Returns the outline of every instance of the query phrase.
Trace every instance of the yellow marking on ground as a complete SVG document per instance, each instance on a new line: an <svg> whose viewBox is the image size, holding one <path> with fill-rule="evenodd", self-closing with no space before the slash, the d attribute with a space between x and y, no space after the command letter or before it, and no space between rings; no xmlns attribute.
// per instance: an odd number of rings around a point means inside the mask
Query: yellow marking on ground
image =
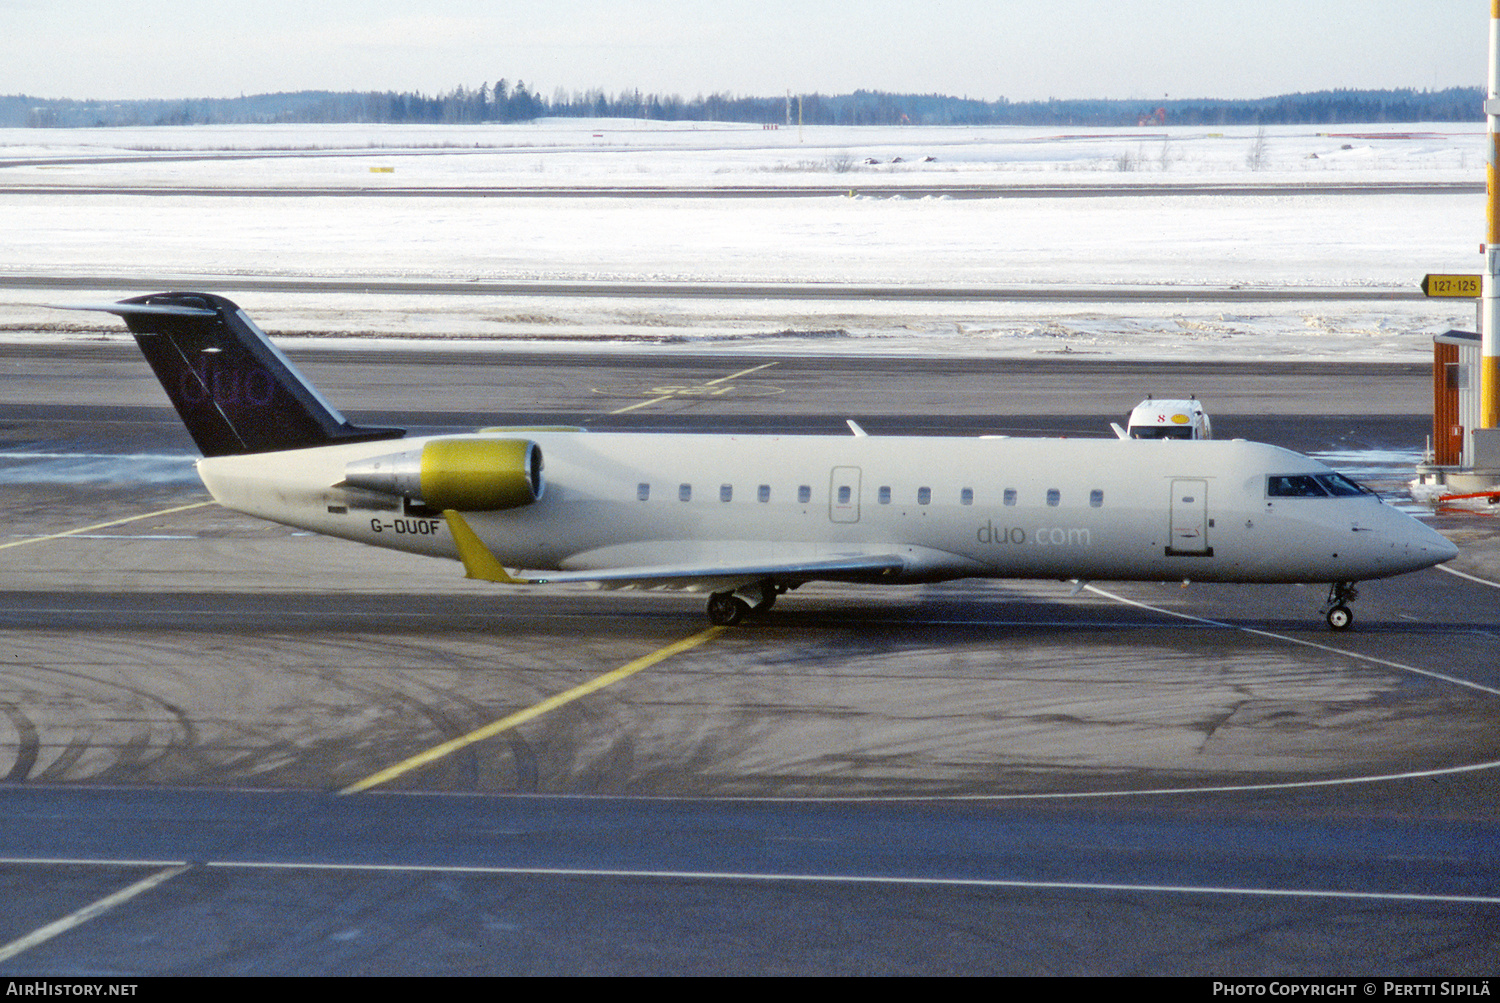
<svg viewBox="0 0 1500 1003"><path fill-rule="evenodd" d="M669 658L702 645L728 629L720 626L714 626L673 643L580 685L459 737L443 743L398 763L338 791L342 795L357 793L387 782L475 743L487 739L538 717L559 707L609 686Z"/></svg>
<svg viewBox="0 0 1500 1003"><path fill-rule="evenodd" d="M613 415L621 414L680 396L691 396L693 388L684 388L683 390L671 392L635 403L607 413ZM722 377L699 384L698 387L709 387L777 365L779 363L775 361L759 365Z"/></svg>
<svg viewBox="0 0 1500 1003"><path fill-rule="evenodd" d="M120 525L131 522L218 504L214 500L178 506L68 530L56 533L12 541L0 544L0 549L4 549L86 533L96 530Z"/></svg>
<svg viewBox="0 0 1500 1003"><path fill-rule="evenodd" d="M622 414L643 407L670 399L671 395L644 400L632 405L628 406L609 412L609 414L614 415Z"/></svg>
<svg viewBox="0 0 1500 1003"><path fill-rule="evenodd" d="M132 884L73 913L0 947L0 963L84 923L137 896L158 886L190 869L191 865L181 864L169 867Z"/></svg>
<svg viewBox="0 0 1500 1003"><path fill-rule="evenodd" d="M749 368L714 380L706 381L705 385L711 386L737 378L758 371L777 365L779 363L775 361Z"/></svg>

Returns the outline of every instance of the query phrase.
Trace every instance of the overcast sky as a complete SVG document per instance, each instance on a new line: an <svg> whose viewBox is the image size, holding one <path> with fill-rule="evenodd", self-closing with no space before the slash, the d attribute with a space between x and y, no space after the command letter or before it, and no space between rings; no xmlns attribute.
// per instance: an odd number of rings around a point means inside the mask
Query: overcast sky
<svg viewBox="0 0 1500 1003"><path fill-rule="evenodd" d="M961 95L987 99L1252 97L1336 88L1483 86L1486 72L1488 5L1481 0L951 0L634 0L409 0L248 0L232 4L200 0L0 0L0 94L80 98L209 97L307 89L441 92L505 78L539 91L632 88L689 98L716 91L745 95L864 89Z"/></svg>

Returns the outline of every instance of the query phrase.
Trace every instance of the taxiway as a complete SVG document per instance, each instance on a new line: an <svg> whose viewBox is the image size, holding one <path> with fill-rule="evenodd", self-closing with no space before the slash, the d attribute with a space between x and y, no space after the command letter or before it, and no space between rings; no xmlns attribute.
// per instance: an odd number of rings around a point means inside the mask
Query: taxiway
<svg viewBox="0 0 1500 1003"><path fill-rule="evenodd" d="M191 475L191 447L132 345L6 346L0 483L10 534L1 543L1 864L0 967L3 974L876 973L1487 974L1496 955L1500 539L1482 522L1441 522L1465 550L1452 567L1364 585L1354 631L1330 636L1317 613L1319 587L984 582L895 589L805 586L766 616L623 675L621 671L704 631L700 601L671 594L512 589L469 582L450 564L373 551L250 520L211 505ZM601 427L836 432L849 416L878 433L1101 434L1147 391L1192 390L1209 403L1218 432L1351 457L1420 447L1429 384L1421 367L842 359L358 350L297 352L297 362L354 421L412 418L420 431L531 420ZM465 737L613 674L613 681L484 738ZM127 890L116 905L33 942L38 930ZM445 743L456 748L355 793L341 793ZM721 394L694 390L753 366ZM1099 402L1065 416L1057 402Z"/></svg>

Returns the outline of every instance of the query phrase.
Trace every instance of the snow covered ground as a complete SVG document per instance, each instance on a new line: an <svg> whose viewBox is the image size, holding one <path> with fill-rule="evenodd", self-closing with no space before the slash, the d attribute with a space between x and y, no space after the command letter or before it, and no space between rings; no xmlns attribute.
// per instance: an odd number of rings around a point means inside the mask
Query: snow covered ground
<svg viewBox="0 0 1500 1003"><path fill-rule="evenodd" d="M203 183L368 184L369 157L398 168L393 183L613 184L804 183L837 174L856 181L1094 183L1100 180L1227 180L1252 170L1248 160L1263 133L1257 170L1242 180L1315 180L1336 177L1363 180L1483 180L1484 128L1479 124L1228 127L1155 127L1147 129L1085 129L1009 127L895 127L783 126L774 130L738 124L552 119L531 124L458 126L360 125L211 126L57 130L0 129L0 162L46 158L111 158L185 153L273 155L255 161L72 166L66 180L75 183ZM29 175L8 169L5 184L60 183L56 174ZM311 164L300 158L309 152L329 155Z"/></svg>
<svg viewBox="0 0 1500 1003"><path fill-rule="evenodd" d="M112 277L106 288L74 292L0 288L0 333L20 338L40 328L53 338L81 325L102 329L111 321L47 312L40 304L108 299L203 281L225 290L271 332L523 340L531 344L647 342L700 349L985 354L1087 353L1118 358L1229 358L1428 359L1433 332L1474 324L1470 301L1319 302L1317 290L1412 290L1427 272L1477 272L1485 220L1482 193L1293 194L1283 191L1203 195L1158 186L1482 182L1485 136L1480 125L1075 130L1003 128L850 128L556 120L529 125L202 127L78 130L0 130L0 281L41 276ZM804 284L1055 289L1222 287L1306 291L1307 299L1283 303L1000 302L972 303L720 298L712 299L232 292L235 280L260 277L370 281L529 281ZM1066 197L972 199L859 194L868 186L1043 185L1064 188ZM409 195L410 188L661 188L655 197ZM740 198L672 196L671 189L737 186L789 188L836 185L843 195ZM250 186L294 193L308 187L389 191L388 196L239 195ZM1078 195L1092 186L1150 185L1131 196ZM98 193L100 189L193 187L198 194Z"/></svg>

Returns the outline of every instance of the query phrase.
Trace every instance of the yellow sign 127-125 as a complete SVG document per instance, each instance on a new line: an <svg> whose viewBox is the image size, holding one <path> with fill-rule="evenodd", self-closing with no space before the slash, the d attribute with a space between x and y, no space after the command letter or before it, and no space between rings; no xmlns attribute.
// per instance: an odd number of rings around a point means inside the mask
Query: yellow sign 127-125
<svg viewBox="0 0 1500 1003"><path fill-rule="evenodd" d="M1481 276L1476 274L1427 274L1421 284L1422 292L1429 297L1447 297L1478 298L1481 294Z"/></svg>

